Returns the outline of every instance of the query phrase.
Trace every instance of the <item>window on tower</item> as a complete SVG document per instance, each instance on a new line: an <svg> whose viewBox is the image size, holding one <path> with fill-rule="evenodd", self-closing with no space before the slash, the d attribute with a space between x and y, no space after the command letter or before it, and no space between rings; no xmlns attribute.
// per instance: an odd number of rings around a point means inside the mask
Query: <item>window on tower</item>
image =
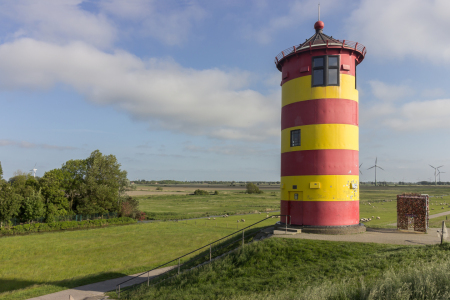
<svg viewBox="0 0 450 300"><path fill-rule="evenodd" d="M340 64L339 59L339 56L319 56L313 57L312 62L312 87L321 86L339 86L339 73L340 75L339 68Z"/></svg>
<svg viewBox="0 0 450 300"><path fill-rule="evenodd" d="M291 147L301 146L300 140L300 138L301 130L299 129L295 130L291 130Z"/></svg>

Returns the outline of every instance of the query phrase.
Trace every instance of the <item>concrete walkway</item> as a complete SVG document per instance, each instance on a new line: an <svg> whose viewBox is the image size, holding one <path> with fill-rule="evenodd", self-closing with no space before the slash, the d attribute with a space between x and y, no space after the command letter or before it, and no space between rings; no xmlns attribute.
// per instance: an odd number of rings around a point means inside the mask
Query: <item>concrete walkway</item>
<svg viewBox="0 0 450 300"><path fill-rule="evenodd" d="M272 237L304 239L316 240L339 241L370 243L394 244L403 245L427 245L438 244L440 243L440 239L437 234L437 228L431 228L428 230L428 234L411 231L399 231L396 229L379 229L367 228L367 232L358 234L344 235L335 235L313 234L302 233L294 235L273 235Z"/></svg>
<svg viewBox="0 0 450 300"><path fill-rule="evenodd" d="M122 282L131 278L136 278L136 279L124 284L121 288L145 282L147 279L147 273L137 278L135 277L141 273L127 276L105 281L91 284L50 294L28 299L29 300L69 300L69 297L72 296L74 300L86 300L103 299L104 293L111 291L116 289L116 285ZM172 266L164 268L158 269L150 272L150 279L170 269L175 268Z"/></svg>

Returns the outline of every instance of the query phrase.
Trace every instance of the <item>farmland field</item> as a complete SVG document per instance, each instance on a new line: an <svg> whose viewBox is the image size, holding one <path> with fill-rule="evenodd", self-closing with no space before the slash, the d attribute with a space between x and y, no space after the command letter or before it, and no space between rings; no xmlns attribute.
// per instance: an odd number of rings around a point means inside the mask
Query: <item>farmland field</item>
<svg viewBox="0 0 450 300"><path fill-rule="evenodd" d="M191 220L183 222L157 222L79 231L57 232L0 238L0 299L26 299L37 296L51 293L77 286L132 274L150 269L231 233L266 217L266 215L245 215L246 223L236 221L244 216L231 216L227 218L218 218L214 220ZM257 225L259 227L273 224L276 219L270 219Z"/></svg>
<svg viewBox="0 0 450 300"><path fill-rule="evenodd" d="M90 283L101 281L147 270L226 235L244 226L236 220L244 218L247 225L265 218L265 210L279 210L279 190L275 187L267 188L263 194L252 195L244 194L244 187L236 187L220 190L219 195L196 196L187 194L196 189L191 187L189 191L139 196L140 208L152 217L159 219L182 219L203 216L254 212L259 210L264 213L224 218L193 220L178 222L160 222L69 232L58 232L0 238L0 299L24 299ZM430 214L450 211L450 206L439 203L450 203L450 187L410 186L375 187L362 185L360 193L360 217L380 216L382 218L364 224L370 227L387 227L396 222L396 195L405 192L426 193L430 195ZM438 227L445 216L430 220L430 225ZM269 219L260 226L273 224L276 220ZM216 186L209 191L218 190Z"/></svg>

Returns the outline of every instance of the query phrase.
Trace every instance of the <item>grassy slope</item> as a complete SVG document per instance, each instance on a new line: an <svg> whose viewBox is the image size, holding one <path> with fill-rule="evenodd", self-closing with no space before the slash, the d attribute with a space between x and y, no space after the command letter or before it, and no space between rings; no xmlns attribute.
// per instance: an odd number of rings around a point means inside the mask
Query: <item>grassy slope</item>
<svg viewBox="0 0 450 300"><path fill-rule="evenodd" d="M264 299L269 295L290 295L285 299L295 299L291 294L301 295L307 287L317 288L326 283L337 284L343 281L356 283L361 277L367 282L373 281L389 270L401 270L413 264L424 262L440 263L447 260L449 252L448 247L432 246L421 247L373 244L286 239L269 239L262 242L252 244L222 259L195 271L183 274L173 280L156 287L150 287L142 286L135 290L127 291L122 294L122 299L142 300L147 299L228 299L232 298L247 299Z"/></svg>
<svg viewBox="0 0 450 300"><path fill-rule="evenodd" d="M243 216L212 220L193 221L183 222L160 222L78 231L50 233L0 238L0 299L24 299L90 283L101 281L143 271L150 269L235 231L238 227L243 228L245 224L235 222ZM262 219L266 215L246 215L245 227ZM257 226L266 226L274 223L275 219L270 219Z"/></svg>
<svg viewBox="0 0 450 300"><path fill-rule="evenodd" d="M221 191L219 195L202 196L186 195L165 195L143 196L138 197L140 204L140 209L148 213L150 217L158 219L185 219L204 216L215 215L243 213L247 213L256 211L279 210L280 201L279 198L279 192L266 192L263 194L245 194L241 192L231 191Z"/></svg>

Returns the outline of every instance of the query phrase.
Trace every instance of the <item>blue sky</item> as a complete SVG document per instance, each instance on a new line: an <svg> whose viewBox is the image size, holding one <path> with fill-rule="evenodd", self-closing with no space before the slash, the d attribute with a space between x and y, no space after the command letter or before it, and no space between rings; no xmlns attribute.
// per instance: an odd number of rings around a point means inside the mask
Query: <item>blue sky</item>
<svg viewBox="0 0 450 300"><path fill-rule="evenodd" d="M317 18L317 1L143 1L100 0L96 1L22 1L0 1L0 158L6 179L17 170L28 171L35 165L39 176L71 159L86 158L96 148L104 154L114 154L132 179L221 180L280 180L280 74L272 61L281 50L300 43L314 34L313 26ZM450 64L450 2L410 0L388 1L321 1L321 20L325 22L324 34L364 44L368 50L365 60L358 68L358 87L360 94L360 161L363 165L361 181L373 180L374 173L365 169L373 165L375 158L385 170L378 172L378 180L401 181L434 180L433 171L428 165L444 165L443 172L449 168L450 90L449 78ZM450 180L450 170L440 176L443 181Z"/></svg>

